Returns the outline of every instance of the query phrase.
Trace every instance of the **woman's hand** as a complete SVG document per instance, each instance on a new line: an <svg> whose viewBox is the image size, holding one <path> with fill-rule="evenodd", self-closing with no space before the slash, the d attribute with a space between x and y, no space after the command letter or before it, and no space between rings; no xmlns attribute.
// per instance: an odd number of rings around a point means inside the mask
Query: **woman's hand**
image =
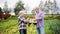
<svg viewBox="0 0 60 34"><path fill-rule="evenodd" d="M29 22L30 18L27 18L26 21Z"/></svg>

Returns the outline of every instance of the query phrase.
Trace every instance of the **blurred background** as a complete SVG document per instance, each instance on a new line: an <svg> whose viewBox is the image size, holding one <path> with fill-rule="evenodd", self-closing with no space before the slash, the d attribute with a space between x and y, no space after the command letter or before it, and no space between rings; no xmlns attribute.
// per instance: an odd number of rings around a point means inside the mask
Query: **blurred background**
<svg viewBox="0 0 60 34"><path fill-rule="evenodd" d="M25 16L23 17L28 18L26 17L32 18L36 18L34 17L35 15L34 8L37 7L39 7L45 14L44 20L45 26L45 34L60 34L60 0L0 0L0 34L19 34L18 27L18 15L19 11L23 10L24 8L25 12ZM31 23L29 27L28 25L30 24L26 24L27 28L27 34L36 34L36 27L35 23Z"/></svg>

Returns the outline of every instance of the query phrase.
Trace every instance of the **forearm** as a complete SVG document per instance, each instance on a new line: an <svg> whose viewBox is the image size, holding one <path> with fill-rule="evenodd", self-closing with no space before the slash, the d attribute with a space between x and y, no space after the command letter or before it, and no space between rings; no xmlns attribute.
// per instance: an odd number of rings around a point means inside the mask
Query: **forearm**
<svg viewBox="0 0 60 34"><path fill-rule="evenodd" d="M38 19L34 18L36 19L32 19L35 21L40 20Z"/></svg>

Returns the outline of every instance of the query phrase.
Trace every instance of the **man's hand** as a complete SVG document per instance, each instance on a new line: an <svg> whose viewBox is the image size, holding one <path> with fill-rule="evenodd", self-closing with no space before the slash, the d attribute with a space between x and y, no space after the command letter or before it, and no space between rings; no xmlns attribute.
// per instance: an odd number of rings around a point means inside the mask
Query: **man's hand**
<svg viewBox="0 0 60 34"><path fill-rule="evenodd" d="M41 19L35 19L37 18L31 20L37 21Z"/></svg>
<svg viewBox="0 0 60 34"><path fill-rule="evenodd" d="M36 21L36 19L31 19L34 21Z"/></svg>

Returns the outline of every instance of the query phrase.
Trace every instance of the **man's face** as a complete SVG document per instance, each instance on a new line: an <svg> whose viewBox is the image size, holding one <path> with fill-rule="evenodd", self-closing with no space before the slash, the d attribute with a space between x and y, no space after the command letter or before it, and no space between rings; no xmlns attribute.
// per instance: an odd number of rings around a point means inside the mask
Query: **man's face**
<svg viewBox="0 0 60 34"><path fill-rule="evenodd" d="M37 14L39 12L39 8L36 8L35 11Z"/></svg>

